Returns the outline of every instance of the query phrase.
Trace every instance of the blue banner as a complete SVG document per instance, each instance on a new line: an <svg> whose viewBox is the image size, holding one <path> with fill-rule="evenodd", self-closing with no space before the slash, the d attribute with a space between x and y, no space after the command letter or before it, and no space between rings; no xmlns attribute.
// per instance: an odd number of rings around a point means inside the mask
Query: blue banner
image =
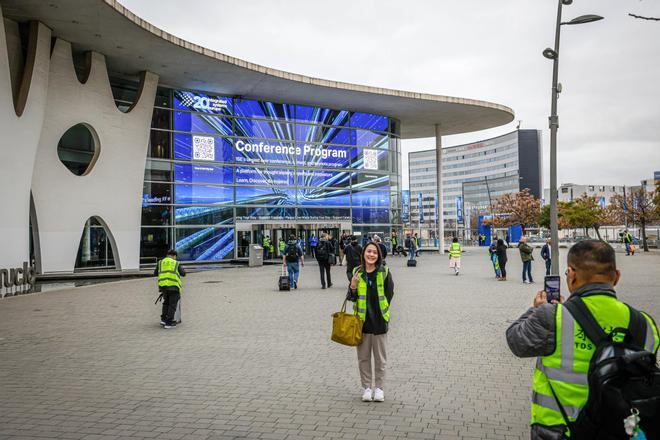
<svg viewBox="0 0 660 440"><path fill-rule="evenodd" d="M599 205L601 209L605 208L606 202L606 200L604 196L601 196L599 200Z"/></svg>
<svg viewBox="0 0 660 440"><path fill-rule="evenodd" d="M419 194L419 223L422 224L424 223L423 202L423 196L421 191Z"/></svg>
<svg viewBox="0 0 660 440"><path fill-rule="evenodd" d="M462 196L458 196L455 198L456 208L456 213L457 223L459 224L463 224L463 200Z"/></svg>
<svg viewBox="0 0 660 440"><path fill-rule="evenodd" d="M439 198L438 194L436 194L435 207L435 221L437 225L439 222Z"/></svg>
<svg viewBox="0 0 660 440"><path fill-rule="evenodd" d="M410 221L410 191L408 190L403 190L402 193L402 205L401 218L403 223L406 223Z"/></svg>

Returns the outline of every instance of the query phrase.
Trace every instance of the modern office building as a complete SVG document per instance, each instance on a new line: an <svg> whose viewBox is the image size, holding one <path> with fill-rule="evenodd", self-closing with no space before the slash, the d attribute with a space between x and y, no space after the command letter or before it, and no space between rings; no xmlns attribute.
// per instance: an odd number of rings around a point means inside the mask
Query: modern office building
<svg viewBox="0 0 660 440"><path fill-rule="evenodd" d="M557 193L557 200L563 202L571 202L585 195L592 197L596 197L602 205L606 205L610 203L612 197L617 194L622 195L624 194L624 186L618 185L585 185L569 183L561 184ZM544 191L544 199L546 203L549 203L550 197L550 191L547 187Z"/></svg>
<svg viewBox="0 0 660 440"><path fill-rule="evenodd" d="M541 196L542 181L541 162L542 157L541 134L539 130L518 130L490 139L468 144L444 148L442 154L442 175L444 228L446 236L469 228L470 217L480 212L488 214L492 202L503 194L514 193L526 188L537 197ZM435 238L437 228L436 205L436 153L434 149L408 153L411 229L420 230L422 238ZM423 220L420 226L420 205Z"/></svg>
<svg viewBox="0 0 660 440"><path fill-rule="evenodd" d="M312 233L350 231L359 234L383 233L401 229L401 140L446 135L490 128L510 122L514 113L507 107L487 102L377 88L307 77L249 63L184 41L144 21L113 0L0 0L0 101L6 110L0 113L0 125L5 136L1 145L0 180L4 205L13 208L0 211L0 268L21 268L24 262L33 261L39 273L68 273L87 268L132 271L161 257L168 248L177 248L183 261L222 261L245 257L247 243L259 243L266 234L273 240L295 233L305 239Z"/></svg>

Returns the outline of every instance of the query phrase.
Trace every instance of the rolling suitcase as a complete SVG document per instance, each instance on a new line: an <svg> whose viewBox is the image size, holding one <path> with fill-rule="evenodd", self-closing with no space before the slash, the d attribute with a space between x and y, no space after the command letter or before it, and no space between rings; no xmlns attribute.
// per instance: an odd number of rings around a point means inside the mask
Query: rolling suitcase
<svg viewBox="0 0 660 440"><path fill-rule="evenodd" d="M416 267L417 265L417 260L408 260L407 263L407 267Z"/></svg>
<svg viewBox="0 0 660 440"><path fill-rule="evenodd" d="M279 291L290 291L291 287L289 282L289 278L286 272L286 270L283 266L281 275L279 277L278 283Z"/></svg>

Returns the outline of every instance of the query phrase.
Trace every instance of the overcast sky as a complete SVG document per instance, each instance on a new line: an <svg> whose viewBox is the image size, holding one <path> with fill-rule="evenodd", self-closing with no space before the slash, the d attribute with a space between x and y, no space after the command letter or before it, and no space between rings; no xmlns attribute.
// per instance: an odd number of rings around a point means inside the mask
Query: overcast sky
<svg viewBox="0 0 660 440"><path fill-rule="evenodd" d="M552 63L541 56L542 49L553 45L557 2L549 0L418 0L335 0L331 2L307 0L120 0L126 7L165 31L228 55L278 69L315 77L382 87L492 101L512 107L516 114L516 122L495 129L444 138L445 147L475 141L513 131L520 119L523 127L543 130L544 186L549 184L549 116ZM660 17L660 0L575 0L574 4L564 8L564 20L590 13L605 16L605 21L562 28L560 75L563 91L559 102L558 183L609 184L637 184L660 170L660 22L632 19L627 13ZM404 142L404 167L407 171L407 152L435 147L433 138Z"/></svg>

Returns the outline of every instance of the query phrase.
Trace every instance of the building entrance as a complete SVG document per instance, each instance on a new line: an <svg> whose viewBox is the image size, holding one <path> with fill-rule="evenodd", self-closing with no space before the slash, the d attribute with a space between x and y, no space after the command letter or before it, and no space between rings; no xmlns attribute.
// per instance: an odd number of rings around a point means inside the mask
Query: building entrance
<svg viewBox="0 0 660 440"><path fill-rule="evenodd" d="M310 239L315 236L318 240L324 232L329 234L339 242L342 232L351 233L351 225L339 223L319 223L315 224L305 223L300 224L279 222L275 224L259 223L237 223L237 259L248 258L248 249L250 244L258 244L264 247L264 258L271 261L282 257L281 240L286 244L292 235L295 236L305 255L311 255Z"/></svg>

